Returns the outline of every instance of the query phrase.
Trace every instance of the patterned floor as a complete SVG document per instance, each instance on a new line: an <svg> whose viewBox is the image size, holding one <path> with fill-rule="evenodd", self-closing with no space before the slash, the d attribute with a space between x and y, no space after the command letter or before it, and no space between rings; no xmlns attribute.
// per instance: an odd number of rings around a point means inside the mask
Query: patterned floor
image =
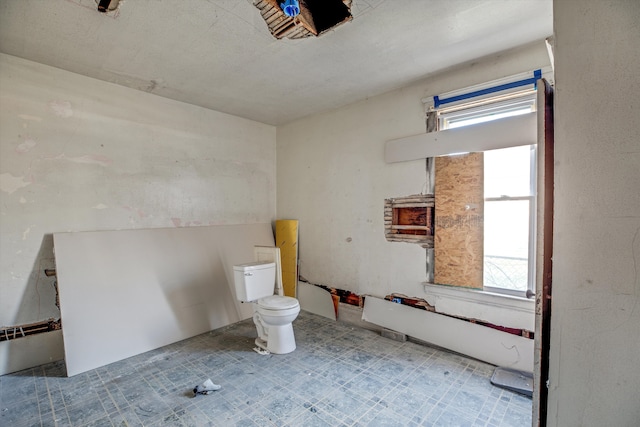
<svg viewBox="0 0 640 427"><path fill-rule="evenodd" d="M251 319L70 378L65 377L64 363L58 362L0 377L0 426L330 426L531 426L531 399L493 386L489 382L494 366L444 351L411 342L400 343L383 337L376 333L302 312L294 324L298 349L289 355L261 355L252 351L255 329ZM192 388L208 378L223 387L211 395L193 397Z"/></svg>

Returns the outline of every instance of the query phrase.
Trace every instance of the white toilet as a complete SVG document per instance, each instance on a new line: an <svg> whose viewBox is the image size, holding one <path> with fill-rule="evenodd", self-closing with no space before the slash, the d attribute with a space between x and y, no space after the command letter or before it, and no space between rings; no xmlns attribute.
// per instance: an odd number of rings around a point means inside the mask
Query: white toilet
<svg viewBox="0 0 640 427"><path fill-rule="evenodd" d="M253 319L257 329L258 337L255 342L257 346L274 354L286 354L295 350L296 346L292 323L300 312L300 306L298 300L291 297L283 296L283 290L276 283L276 264L271 262L258 261L234 266L234 283L238 300L253 303L254 313Z"/></svg>

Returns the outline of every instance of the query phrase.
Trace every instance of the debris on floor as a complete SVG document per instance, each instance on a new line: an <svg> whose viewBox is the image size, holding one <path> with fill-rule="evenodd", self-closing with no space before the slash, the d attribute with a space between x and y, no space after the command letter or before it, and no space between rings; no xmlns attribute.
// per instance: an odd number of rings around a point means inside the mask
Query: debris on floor
<svg viewBox="0 0 640 427"><path fill-rule="evenodd" d="M496 386L531 397L533 393L533 374L531 373L497 366L491 379L491 383Z"/></svg>
<svg viewBox="0 0 640 427"><path fill-rule="evenodd" d="M221 389L221 386L213 383L211 379L207 379L203 384L195 386L193 390L194 396L199 394L206 395L210 394L217 390Z"/></svg>

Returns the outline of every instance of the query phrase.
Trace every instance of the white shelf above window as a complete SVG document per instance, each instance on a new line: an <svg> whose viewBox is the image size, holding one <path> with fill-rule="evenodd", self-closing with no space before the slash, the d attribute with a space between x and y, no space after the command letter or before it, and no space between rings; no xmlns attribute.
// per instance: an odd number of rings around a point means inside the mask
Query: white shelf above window
<svg viewBox="0 0 640 427"><path fill-rule="evenodd" d="M489 122L436 132L427 133L388 141L385 144L385 162L390 163L414 160L466 152L476 152L517 146L537 144L537 112L495 120Z"/></svg>

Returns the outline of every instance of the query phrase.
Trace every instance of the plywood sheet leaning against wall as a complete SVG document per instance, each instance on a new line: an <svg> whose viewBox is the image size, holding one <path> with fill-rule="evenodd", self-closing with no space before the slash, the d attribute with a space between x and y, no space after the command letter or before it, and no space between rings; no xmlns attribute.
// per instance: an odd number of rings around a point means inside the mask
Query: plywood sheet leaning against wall
<svg viewBox="0 0 640 427"><path fill-rule="evenodd" d="M473 288L483 288L483 228L484 204L483 153L469 153L469 154L439 157L435 158L435 220L434 243L434 283Z"/></svg>
<svg viewBox="0 0 640 427"><path fill-rule="evenodd" d="M235 296L233 265L254 261L254 245L274 246L271 224L241 225L63 233L54 233L54 242L67 375L71 376L227 325L253 316L251 305L239 303Z"/></svg>
<svg viewBox="0 0 640 427"><path fill-rule="evenodd" d="M285 296L296 297L297 292L298 266L298 220L276 220L276 230L275 235L276 245L280 248L282 264L282 279Z"/></svg>

